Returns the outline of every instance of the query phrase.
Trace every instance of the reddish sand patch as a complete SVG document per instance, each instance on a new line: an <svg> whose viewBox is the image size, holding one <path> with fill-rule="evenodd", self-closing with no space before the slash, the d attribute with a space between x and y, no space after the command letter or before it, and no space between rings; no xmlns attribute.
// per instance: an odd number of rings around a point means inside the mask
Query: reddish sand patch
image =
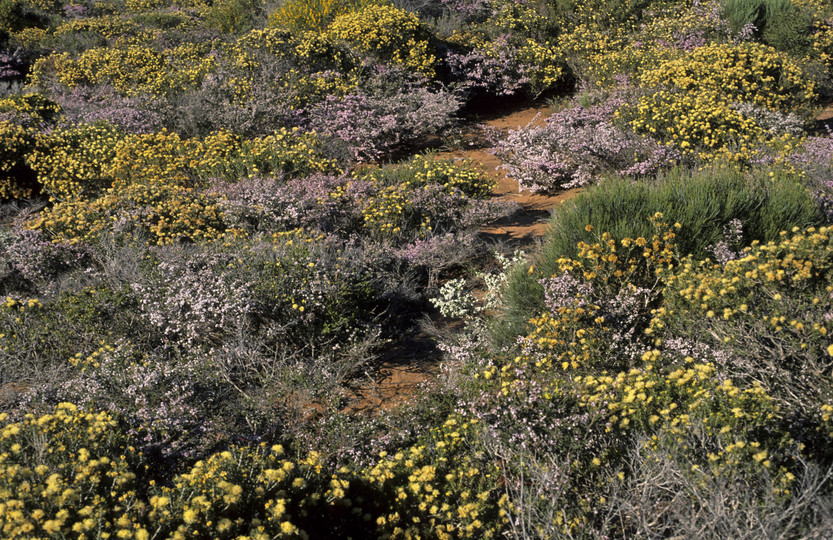
<svg viewBox="0 0 833 540"><path fill-rule="evenodd" d="M534 243L536 239L545 234L551 210L578 193L577 189L567 190L551 195L534 193L520 189L517 181L507 176L501 160L486 149L479 149L453 151L440 154L441 156L472 160L474 164L496 178L498 184L492 193L502 198L516 202L520 207L518 212L484 229L482 233L497 240L509 241L520 247ZM550 112L548 107L536 106L518 110L502 116L484 119L480 124L504 132L531 124L542 126ZM482 140L486 138L478 135L479 128L475 128L470 136L475 140Z"/></svg>

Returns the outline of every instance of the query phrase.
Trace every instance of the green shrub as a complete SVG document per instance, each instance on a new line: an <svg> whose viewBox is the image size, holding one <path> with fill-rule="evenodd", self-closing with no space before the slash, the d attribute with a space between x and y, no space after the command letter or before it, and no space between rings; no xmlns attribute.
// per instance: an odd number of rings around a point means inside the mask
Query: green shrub
<svg viewBox="0 0 833 540"><path fill-rule="evenodd" d="M503 320L496 321L493 327L497 341L510 340L525 330L527 320L539 312L543 301L543 290L537 280L557 273L559 258L576 256L579 242L593 243L596 234L592 229L609 232L613 239L651 237L653 230L649 217L660 211L669 222L683 225L676 239L680 255L692 254L697 258L713 257L710 248L723 240L727 229L733 220L739 220L743 229L742 245L749 245L753 240L766 241L777 239L780 232L795 227L810 227L824 222L821 212L806 189L792 177L781 173L768 177L761 172L744 173L722 165L715 165L699 171L677 168L659 176L654 183L636 183L623 179L609 179L589 189L561 206L551 220L545 244L533 263L534 269L530 272L530 266L519 267L510 275L504 298L506 307Z"/></svg>
<svg viewBox="0 0 833 540"><path fill-rule="evenodd" d="M779 11L767 24L762 33L762 38L765 43L777 49L785 52L795 57L803 57L809 53L812 45L811 31L812 19L809 13L793 5L789 5L786 9Z"/></svg>
<svg viewBox="0 0 833 540"><path fill-rule="evenodd" d="M252 29L256 22L261 8L259 0L224 0L219 2L214 2L207 12L204 18L206 25L226 33L239 33Z"/></svg>
<svg viewBox="0 0 833 540"><path fill-rule="evenodd" d="M724 0L723 8L727 19L730 25L734 31L738 31L748 24L754 24L758 32L764 31L768 24L790 10L793 5L791 0Z"/></svg>

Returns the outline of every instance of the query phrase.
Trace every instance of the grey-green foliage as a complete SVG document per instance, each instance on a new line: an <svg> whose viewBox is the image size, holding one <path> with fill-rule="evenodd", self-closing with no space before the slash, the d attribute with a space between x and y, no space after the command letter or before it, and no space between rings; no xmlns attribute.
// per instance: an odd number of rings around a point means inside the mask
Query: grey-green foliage
<svg viewBox="0 0 833 540"><path fill-rule="evenodd" d="M492 326L493 338L499 343L507 343L524 332L528 319L538 314L543 306L543 289L538 280L558 273L558 258L576 256L578 242L594 243L601 232L609 232L614 239L646 237L651 238L655 231L649 217L661 211L666 222L682 224L676 238L680 255L691 254L700 259L712 257L711 247L723 240L724 232L733 220L739 220L743 229L742 245L747 245L754 240L767 241L776 239L781 231L796 227L807 227L824 223L824 217L818 205L804 185L793 176L783 172L769 174L763 171L741 172L734 168L717 164L698 170L676 168L660 175L652 182L634 182L628 179L610 178L590 188L558 208L550 222L550 229L540 252L530 263L535 266L535 271L529 274L529 265L521 265L509 274L503 301L505 310ZM593 232L584 228L589 224L593 225Z"/></svg>
<svg viewBox="0 0 833 540"><path fill-rule="evenodd" d="M723 6L726 17L732 29L737 32L749 24L753 24L756 30L755 34L768 44L778 49L799 57L806 53L811 44L809 28L812 22L809 12L800 8L790 0L724 0Z"/></svg>

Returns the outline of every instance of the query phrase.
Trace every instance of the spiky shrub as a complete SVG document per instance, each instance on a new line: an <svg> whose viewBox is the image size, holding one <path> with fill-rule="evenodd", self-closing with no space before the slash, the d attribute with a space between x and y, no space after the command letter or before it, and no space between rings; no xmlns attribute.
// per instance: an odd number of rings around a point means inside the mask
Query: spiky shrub
<svg viewBox="0 0 833 540"><path fill-rule="evenodd" d="M772 0L768 1L758 0L725 0L723 3L723 8L727 18L733 30L738 31L743 27L751 23L761 32L765 27L767 20L772 18L785 9L791 4L791 0Z"/></svg>
<svg viewBox="0 0 833 540"><path fill-rule="evenodd" d="M227 33L239 33L247 30L257 23L261 4L259 0L226 0L221 2L214 2L204 16L204 20L208 26Z"/></svg>

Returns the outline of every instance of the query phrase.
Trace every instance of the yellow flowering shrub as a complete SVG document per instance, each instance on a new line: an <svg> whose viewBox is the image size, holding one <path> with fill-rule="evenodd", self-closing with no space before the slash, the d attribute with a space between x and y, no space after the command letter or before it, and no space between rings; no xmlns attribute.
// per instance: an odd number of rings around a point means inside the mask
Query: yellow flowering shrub
<svg viewBox="0 0 833 540"><path fill-rule="evenodd" d="M184 8L198 8L205 5L204 0L177 0L173 2L166 0L126 0L121 10L125 9L129 12L137 13L157 10L161 8L179 7Z"/></svg>
<svg viewBox="0 0 833 540"><path fill-rule="evenodd" d="M30 414L20 422L9 422L5 413L0 416L3 425L0 431L0 527L5 538L68 537L86 538L107 535L129 538L149 538L148 531L133 521L142 505L136 494L136 471L142 460L133 448L125 445L116 421L109 414L84 412L71 403L61 403L50 413L37 417Z"/></svg>
<svg viewBox="0 0 833 540"><path fill-rule="evenodd" d="M680 447L688 455L682 460L695 463L715 476L734 475L740 469L746 469L752 474L787 474L785 465L792 467L789 456L801 448L795 441L765 435L777 425L780 410L761 387L738 388L730 379L718 380L714 364L695 363L689 356L681 364L662 368L665 361L658 350L650 350L643 355L643 366L613 375L601 374L575 378L581 397L588 406L606 410L607 430L625 432L639 432L651 434L652 447ZM702 431L701 448L687 449L682 443L693 430Z"/></svg>
<svg viewBox="0 0 833 540"><path fill-rule="evenodd" d="M564 58L558 46L550 42L540 43L529 38L519 51L518 60L529 66L527 73L531 80L530 84L534 94L538 94L556 85L562 78L563 74Z"/></svg>
<svg viewBox="0 0 833 540"><path fill-rule="evenodd" d="M579 25L558 37L558 48L572 72L583 80L589 81L600 87L608 87L619 84L616 79L617 75L637 75L644 70L649 70L667 60L675 58L680 54L674 49L647 41L637 44L616 29L601 30L593 25Z"/></svg>
<svg viewBox="0 0 833 540"><path fill-rule="evenodd" d="M60 0L25 0L27 5L39 10L47 12L57 14L61 14L64 3Z"/></svg>
<svg viewBox="0 0 833 540"><path fill-rule="evenodd" d="M551 369L583 373L603 369L623 369L628 367L628 357L611 353L616 335L626 331L611 323L599 303L605 297L615 298L624 292L634 294L639 290L643 291L641 311L634 306L629 314L632 320L627 331L633 332L648 321L648 307L659 297L659 292L649 285L655 284L657 271L674 265L677 259L674 227L670 227L661 221L662 215L658 214L651 218L658 231L650 238L624 238L617 241L606 232L601 235L598 241L591 244L579 242L579 252L575 258L559 258L556 277L573 279L593 294L578 294L555 309L548 310L529 320L530 329L526 337L529 346L541 354L537 367L541 369ZM631 339L638 339L639 335L632 335Z"/></svg>
<svg viewBox="0 0 833 540"><path fill-rule="evenodd" d="M30 76L33 84L42 86L52 75L60 83L70 88L83 84L109 84L124 95L131 96L145 93L160 96L189 89L201 84L205 77L216 69L216 59L207 53L212 49L212 42L195 44L186 43L171 49L160 51L140 44L129 44L123 47L109 47L88 49L77 58L73 58L67 53L56 53L40 59L34 65Z"/></svg>
<svg viewBox="0 0 833 540"><path fill-rule="evenodd" d="M115 148L124 137L118 130L107 124L86 124L55 130L44 138L42 147L28 154L27 162L36 173L38 180L53 201L61 201L91 198L110 186L112 181L109 169L115 154Z"/></svg>
<svg viewBox="0 0 833 540"><path fill-rule="evenodd" d="M355 60L346 48L340 45L330 36L310 31L297 35L282 29L268 28L263 30L254 30L245 34L227 48L226 56L230 63L242 76L232 78L229 83L237 100L242 103L251 98L252 86L258 83L254 80L265 58L277 57L290 62L291 66L279 75L278 84L288 95L293 107L300 108L324 99L327 95L342 96L356 88L358 75L354 68Z"/></svg>
<svg viewBox="0 0 833 540"><path fill-rule="evenodd" d="M490 176L484 174L475 168L472 161L457 161L446 159L439 159L430 154L416 156L409 161L403 173L411 179L403 183L408 187L415 187L432 183L441 184L445 190L458 189L466 195L472 197L484 197L489 196L496 185L495 180ZM375 180L384 181L372 172L368 177Z"/></svg>
<svg viewBox="0 0 833 540"><path fill-rule="evenodd" d="M335 161L324 156L324 148L318 135L313 132L301 132L296 128L290 129L282 128L269 135L243 141L238 154L231 160L223 163L228 177L233 177L232 173L237 172L239 176L250 175L282 174L288 177L299 177L317 172L338 172L339 170Z"/></svg>
<svg viewBox="0 0 833 540"><path fill-rule="evenodd" d="M124 538L148 539L151 535L163 538L208 537L217 538L326 538L336 531L355 538L496 538L507 523L498 485L499 469L494 465L487 465L469 451L468 442L478 425L454 414L420 443L390 455L382 453L376 463L363 470L326 468L315 451L300 459L289 459L280 445L232 448L198 461L164 487L151 482L141 486L134 471L141 470L142 459L133 448L126 445L115 420L106 413L87 413L68 403L61 403L54 412L38 417L30 414L23 422L7 423L0 430L0 524L6 537L62 535L84 537L101 534Z"/></svg>
<svg viewBox="0 0 833 540"><path fill-rule="evenodd" d="M11 38L13 42L28 49L37 50L44 47L44 43L49 41L50 33L47 29L31 27L29 28L25 28L19 31L10 33Z"/></svg>
<svg viewBox="0 0 833 540"><path fill-rule="evenodd" d="M54 31L53 36L57 38L81 33L95 36L107 42L114 42L128 36L135 37L140 35L143 31L141 26L132 20L117 16L108 15L106 16L64 20Z"/></svg>
<svg viewBox="0 0 833 540"><path fill-rule="evenodd" d="M26 157L33 152L39 143L38 134L31 128L26 128L14 123L6 121L0 121L0 199L24 198L33 197L41 191L33 172L26 164Z"/></svg>
<svg viewBox="0 0 833 540"><path fill-rule="evenodd" d="M183 139L178 135L164 130L157 133L128 136L114 148L113 155L107 169L107 173L113 180L113 187L120 189L136 183L153 184L163 184L184 187L193 187L204 182L209 172L218 168L239 148L239 138L227 132L212 134L203 141L196 139Z"/></svg>
<svg viewBox="0 0 833 540"><path fill-rule="evenodd" d="M270 27L285 29L296 33L313 31L322 32L336 17L345 13L366 7L372 3L370 0L349 1L341 0L290 0L283 3L269 15L268 22Z"/></svg>
<svg viewBox="0 0 833 540"><path fill-rule="evenodd" d="M669 332L678 335L697 335L701 341L732 351L737 360L722 367L735 381L749 383L756 381L771 395L788 406L799 410L826 401L833 362L829 349L833 324L829 317L830 294L833 290L833 243L830 229L823 227L819 229L794 230L792 236L785 233L780 241L754 245L723 265L708 261L684 260L679 269L668 276L663 309L656 312L647 331L660 339Z"/></svg>
<svg viewBox="0 0 833 540"><path fill-rule="evenodd" d="M387 451L376 464L362 472L383 502L382 512L376 520L379 532L390 538L406 538L427 537L448 540L455 538L498 538L508 522L505 510L506 500L498 486L500 470L496 464L482 461L468 446L480 429L478 422L452 413L441 426L433 428L423 442L389 456Z"/></svg>
<svg viewBox="0 0 833 540"><path fill-rule="evenodd" d="M633 108L625 107L616 113L630 119L630 123L636 132L645 134L676 146L686 153L710 160L723 159L732 162L748 162L755 147L762 142L766 133L754 120L746 117L731 107L731 103L719 94L708 90L683 92L668 90L663 90L654 94L641 97Z"/></svg>
<svg viewBox="0 0 833 540"><path fill-rule="evenodd" d="M214 180L236 181L240 178L270 174L291 177L336 170L335 163L321 155L321 146L315 134L283 129L268 136L247 140L221 130L202 139L184 139L170 132L123 136L113 129L102 125L92 125L56 132L48 138L43 150L36 151L22 147L56 204L30 223L29 227L50 232L55 238L72 242L95 241L102 232L112 230L131 231L147 236L148 241L163 244L181 240L198 241L216 238L226 230L220 207L213 197L194 188L205 188Z"/></svg>
<svg viewBox="0 0 833 540"><path fill-rule="evenodd" d="M210 179L223 179L231 181L255 175L281 174L290 177L300 176L316 172L327 172L335 170L335 162L323 156L321 144L315 133L283 128L270 135L246 140L226 131L222 131L211 134L202 139L184 139L174 133L163 131L158 133L129 136L116 146L113 158L105 173L113 179L113 187L117 188L136 183L158 183L188 187L207 184Z"/></svg>
<svg viewBox="0 0 833 540"><path fill-rule="evenodd" d="M38 217L28 223L27 227L48 232L54 240L72 243L97 241L102 233L113 231L135 235L141 240L160 245L183 241L203 241L215 239L226 232L222 211L216 201L203 193L188 188L158 183L137 183L118 188L109 188L102 196L92 200L68 201L43 210Z"/></svg>
<svg viewBox="0 0 833 540"><path fill-rule="evenodd" d="M413 210L410 206L407 198L408 190L403 186L388 186L377 191L368 201L362 212L365 227L370 230L375 231L382 236L395 236L410 226L415 225L412 218ZM423 221L420 225L424 227L430 227L430 223Z"/></svg>
<svg viewBox="0 0 833 540"><path fill-rule="evenodd" d="M337 17L327 29L327 34L333 38L345 41L363 53L375 56L384 61L391 61L402 65L411 70L419 72L429 77L434 77L436 60L430 44L431 35L415 15L391 6L372 4L359 10Z"/></svg>
<svg viewBox="0 0 833 540"><path fill-rule="evenodd" d="M444 192L452 196L456 193L460 202L466 197L485 197L491 192L495 184L492 178L475 169L470 162L456 163L450 160L437 159L430 155L417 155L407 163L397 166L379 168L366 173L360 177L378 187L374 194L368 198L362 211L364 222L366 228L385 237L394 237L405 231L415 230L422 235L432 230L433 226L430 216L420 212L413 202L421 188L430 184L440 186Z"/></svg>
<svg viewBox="0 0 833 540"><path fill-rule="evenodd" d="M302 460L289 460L279 444L269 449L263 445L253 448L236 448L216 454L198 462L187 472L177 477L171 487L162 488L150 498L149 519L173 538L186 537L238 538L244 535L248 538L316 538L317 529L334 531L340 523L359 537L370 532L370 519L363 520L362 497L350 499L352 475L343 470L330 475L325 472L318 456L314 453Z"/></svg>
<svg viewBox="0 0 833 540"><path fill-rule="evenodd" d="M644 72L639 79L642 84L648 86L665 86L685 92L703 92L717 95L729 102L751 102L761 106L785 112L805 108L818 98L814 81L804 73L796 61L768 46L756 43L736 44L710 44L696 49L678 58L667 61L655 69Z"/></svg>
<svg viewBox="0 0 833 540"><path fill-rule="evenodd" d="M59 117L61 110L58 104L41 94L35 93L29 93L25 94L12 94L4 98L0 99L0 114L4 113L11 114L18 124L40 126L50 123Z"/></svg>

